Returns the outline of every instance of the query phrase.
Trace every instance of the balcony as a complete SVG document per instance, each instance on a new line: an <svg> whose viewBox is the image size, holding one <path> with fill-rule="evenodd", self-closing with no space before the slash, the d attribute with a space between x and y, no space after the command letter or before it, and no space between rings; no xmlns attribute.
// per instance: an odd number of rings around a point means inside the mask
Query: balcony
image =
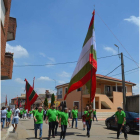
<svg viewBox="0 0 140 140"><path fill-rule="evenodd" d="M10 17L9 18L8 30L7 37L7 41L15 40L16 33L16 29L17 25L16 22L16 18Z"/></svg>
<svg viewBox="0 0 140 140"><path fill-rule="evenodd" d="M3 80L12 79L13 65L13 54L11 53L5 53L5 56L4 65L1 65L1 80Z"/></svg>

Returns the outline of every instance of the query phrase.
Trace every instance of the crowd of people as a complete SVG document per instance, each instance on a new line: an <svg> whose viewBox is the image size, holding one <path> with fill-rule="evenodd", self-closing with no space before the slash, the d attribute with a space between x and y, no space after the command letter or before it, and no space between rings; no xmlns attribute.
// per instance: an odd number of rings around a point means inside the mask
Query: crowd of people
<svg viewBox="0 0 140 140"><path fill-rule="evenodd" d="M71 110L67 108L63 108L62 106L59 106L58 110L55 109L55 105L53 103L50 108L51 109L45 108L43 110L42 106L41 106L37 108L37 107L28 112L27 110L22 109L18 109L18 106L15 106L15 109L11 110L9 106L8 108L2 107L1 112L1 125L2 129L0 130L3 130L5 122L6 119L6 127L9 127L9 125L12 119L13 132L16 132L18 121L19 123L19 118L21 118L26 119L26 115L28 119L31 119L33 116L34 122L35 139L36 137L37 139L37 132L38 128L40 131L39 138L42 140L42 135L43 121L44 119L45 123L49 125L48 136L48 140L50 140L51 136L54 138L58 135L57 130L59 126L61 128L60 139L61 140L65 140L67 126L69 123L69 127L73 128L75 121L75 129L78 129L78 110L76 106L75 105L71 112ZM98 121L97 119L96 112L97 111L92 108L92 105L86 106L84 113L82 117L83 126L83 130L85 130L85 126L87 129L87 134L86 132L87 137L90 137L90 132L92 124L92 120L93 122L95 117L97 122ZM118 124L117 138L119 138L119 136L122 132L122 129L124 132L124 136L126 140L127 138L127 134L125 130L126 119L125 112L121 109L123 108L118 107L118 111L115 113L116 119L115 119ZM70 116L72 120L72 125L70 122ZM93 115L93 121L92 118L92 113Z"/></svg>

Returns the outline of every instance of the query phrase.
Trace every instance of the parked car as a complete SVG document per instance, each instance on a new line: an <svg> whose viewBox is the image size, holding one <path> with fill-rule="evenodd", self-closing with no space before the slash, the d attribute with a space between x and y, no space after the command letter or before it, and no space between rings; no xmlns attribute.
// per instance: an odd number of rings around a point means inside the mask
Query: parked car
<svg viewBox="0 0 140 140"><path fill-rule="evenodd" d="M139 113L125 111L126 115L126 132L129 133L132 131L137 130L139 130ZM115 113L114 115L110 117L105 120L105 123L108 129L113 128L117 128L117 122L115 120Z"/></svg>

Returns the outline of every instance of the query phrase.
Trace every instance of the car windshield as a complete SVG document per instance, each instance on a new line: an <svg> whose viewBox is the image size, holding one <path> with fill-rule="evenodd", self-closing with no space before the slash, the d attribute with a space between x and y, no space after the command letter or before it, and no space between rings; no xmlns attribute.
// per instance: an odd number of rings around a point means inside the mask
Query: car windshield
<svg viewBox="0 0 140 140"><path fill-rule="evenodd" d="M139 113L131 112L129 112L130 115L135 118L139 118Z"/></svg>

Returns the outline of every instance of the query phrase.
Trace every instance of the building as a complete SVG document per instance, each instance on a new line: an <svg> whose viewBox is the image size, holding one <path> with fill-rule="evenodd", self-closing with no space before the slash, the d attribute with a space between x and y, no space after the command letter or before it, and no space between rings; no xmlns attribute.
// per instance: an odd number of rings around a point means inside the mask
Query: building
<svg viewBox="0 0 140 140"><path fill-rule="evenodd" d="M104 112L104 116L106 114L111 115L115 112L118 106L124 107L123 106L123 100L122 85L122 81L119 79L114 78L101 75L97 74L96 76L97 82L96 86L95 103L95 107L99 116L101 114ZM87 90L85 84L84 86L72 92L67 96L66 101L67 107L71 109L76 105L78 107L79 115L79 116L84 112L84 108L90 103L90 95ZM67 83L65 84L56 86L57 90L57 100L59 101L63 101L64 97L67 92L68 87L69 83ZM126 96L132 96L132 86L134 86L137 84L130 82L125 81L126 91Z"/></svg>
<svg viewBox="0 0 140 140"><path fill-rule="evenodd" d="M16 105L17 103L17 98L18 100L18 105L21 101L22 108L26 107L25 106L26 96L25 94L21 94L21 96L16 97L12 99L11 100L11 105Z"/></svg>
<svg viewBox="0 0 140 140"><path fill-rule="evenodd" d="M6 42L9 41L15 40L16 33L16 29L17 25L16 22L16 18L10 17L9 18L11 5L11 0L1 0L1 80L3 80L12 79L13 65L13 53L7 52L5 52L6 48Z"/></svg>

